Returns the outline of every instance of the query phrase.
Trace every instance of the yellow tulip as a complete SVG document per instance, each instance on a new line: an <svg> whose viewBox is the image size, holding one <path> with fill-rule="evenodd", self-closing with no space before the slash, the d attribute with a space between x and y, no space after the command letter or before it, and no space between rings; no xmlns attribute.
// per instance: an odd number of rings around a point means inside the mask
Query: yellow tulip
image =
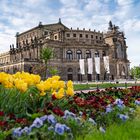
<svg viewBox="0 0 140 140"><path fill-rule="evenodd" d="M42 91L40 94L40 96L45 96L46 94L46 92Z"/></svg>
<svg viewBox="0 0 140 140"><path fill-rule="evenodd" d="M65 86L65 82L63 81L59 81L59 88L64 88Z"/></svg>
<svg viewBox="0 0 140 140"><path fill-rule="evenodd" d="M64 97L64 89L62 87L58 92L59 93L55 94L55 97L58 99L60 99Z"/></svg>
<svg viewBox="0 0 140 140"><path fill-rule="evenodd" d="M74 90L72 88L68 87L66 91L66 94L70 96L73 96L74 94Z"/></svg>
<svg viewBox="0 0 140 140"><path fill-rule="evenodd" d="M70 79L67 83L67 87L72 88L73 88L73 83Z"/></svg>
<svg viewBox="0 0 140 140"><path fill-rule="evenodd" d="M23 80L20 80L16 79L15 82L15 87L21 91L21 92L25 92L28 88L27 82L26 84Z"/></svg>
<svg viewBox="0 0 140 140"><path fill-rule="evenodd" d="M52 86L50 82L46 81L44 82L45 90L50 90Z"/></svg>
<svg viewBox="0 0 140 140"><path fill-rule="evenodd" d="M37 89L42 92L45 91L45 87L43 82L40 82L40 83L36 85Z"/></svg>
<svg viewBox="0 0 140 140"><path fill-rule="evenodd" d="M58 89L59 86L58 81L54 80L53 82L52 80L52 88L54 89Z"/></svg>
<svg viewBox="0 0 140 140"><path fill-rule="evenodd" d="M53 75L52 80L54 80L58 81L60 78L60 76L54 76Z"/></svg>

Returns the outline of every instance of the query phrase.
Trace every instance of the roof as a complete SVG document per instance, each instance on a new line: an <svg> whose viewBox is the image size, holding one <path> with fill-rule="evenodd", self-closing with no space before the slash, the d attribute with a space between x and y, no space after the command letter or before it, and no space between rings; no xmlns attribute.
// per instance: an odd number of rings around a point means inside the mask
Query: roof
<svg viewBox="0 0 140 140"><path fill-rule="evenodd" d="M20 36L31 31L35 30L36 29L43 28L47 28L51 30L53 30L54 27L60 26L67 30L69 30L69 28L67 27L59 21L58 23L50 24L42 25L40 21L39 25L28 30L17 35L18 36Z"/></svg>

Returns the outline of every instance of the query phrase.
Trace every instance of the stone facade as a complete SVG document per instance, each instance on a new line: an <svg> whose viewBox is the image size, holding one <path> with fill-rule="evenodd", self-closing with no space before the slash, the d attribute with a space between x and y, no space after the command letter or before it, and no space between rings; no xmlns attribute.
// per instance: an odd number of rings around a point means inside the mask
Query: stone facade
<svg viewBox="0 0 140 140"><path fill-rule="evenodd" d="M123 79L129 77L129 62L127 58L127 48L123 32L119 31L118 26L112 25L112 22L109 22L109 27L107 32L105 33L97 31L85 30L86 29L80 30L78 27L76 30L67 28L66 26L62 24L59 18L59 22L54 24L42 25L41 21L38 26L27 31L19 34L18 32L16 35L16 46L10 44L10 51L6 53L0 55L0 71L5 71L9 73L14 73L18 71L22 71L33 72L33 67L40 67L43 65L40 57L40 53L41 49L45 47L49 47L53 48L55 56L54 58L50 60L49 65L54 67L58 69L60 77L64 80L68 80L70 79L76 81L88 81L116 79ZM101 72L98 76L95 71L95 66L94 57L99 57L101 65ZM93 58L93 74L87 74L87 58ZM104 66L103 60L103 56L109 56L109 62L110 72L107 76ZM80 75L79 60L80 58L85 59L85 75Z"/></svg>

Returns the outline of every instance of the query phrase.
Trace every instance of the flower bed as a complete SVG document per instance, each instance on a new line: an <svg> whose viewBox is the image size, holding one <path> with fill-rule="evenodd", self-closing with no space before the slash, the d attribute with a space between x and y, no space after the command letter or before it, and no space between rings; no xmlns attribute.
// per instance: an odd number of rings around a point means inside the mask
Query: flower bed
<svg viewBox="0 0 140 140"><path fill-rule="evenodd" d="M54 76L45 80L46 81L41 81L40 76L27 73L23 72L21 73L19 72L13 75L4 73L0 73L0 138L3 139L36 139L36 138L44 140L45 138L54 139L75 139L78 137L84 138L86 134L95 132L96 131L101 131L101 133L105 133L106 129L113 124L119 124L126 121L135 118L135 113L136 105L140 105L140 86L133 86L132 88L122 89L112 88L108 88L104 90L91 91L88 93L83 92L74 94L73 85L72 81L68 81L65 85L65 82L61 80L59 76Z"/></svg>

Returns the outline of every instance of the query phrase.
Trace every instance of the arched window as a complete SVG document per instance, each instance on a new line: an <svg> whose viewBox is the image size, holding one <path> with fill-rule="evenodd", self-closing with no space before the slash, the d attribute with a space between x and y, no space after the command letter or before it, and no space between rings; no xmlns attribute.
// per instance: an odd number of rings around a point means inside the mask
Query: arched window
<svg viewBox="0 0 140 140"><path fill-rule="evenodd" d="M120 44L122 43L118 43L116 46L116 52L117 50L116 54L117 52L117 58L124 58L124 50L122 45Z"/></svg>
<svg viewBox="0 0 140 140"><path fill-rule="evenodd" d="M73 69L72 68L68 68L67 72L71 74L73 71Z"/></svg>
<svg viewBox="0 0 140 140"><path fill-rule="evenodd" d="M99 52L97 50L95 53L95 57L99 57Z"/></svg>
<svg viewBox="0 0 140 140"><path fill-rule="evenodd" d="M88 50L86 50L86 59L89 58L91 58L91 52Z"/></svg>
<svg viewBox="0 0 140 140"><path fill-rule="evenodd" d="M73 59L73 54L71 50L68 50L66 53L66 59L71 60Z"/></svg>
<svg viewBox="0 0 140 140"><path fill-rule="evenodd" d="M81 59L82 57L82 51L81 50L77 50L76 54L77 58L77 59Z"/></svg>
<svg viewBox="0 0 140 140"><path fill-rule="evenodd" d="M106 51L103 51L103 55L102 53L103 57L106 56Z"/></svg>

